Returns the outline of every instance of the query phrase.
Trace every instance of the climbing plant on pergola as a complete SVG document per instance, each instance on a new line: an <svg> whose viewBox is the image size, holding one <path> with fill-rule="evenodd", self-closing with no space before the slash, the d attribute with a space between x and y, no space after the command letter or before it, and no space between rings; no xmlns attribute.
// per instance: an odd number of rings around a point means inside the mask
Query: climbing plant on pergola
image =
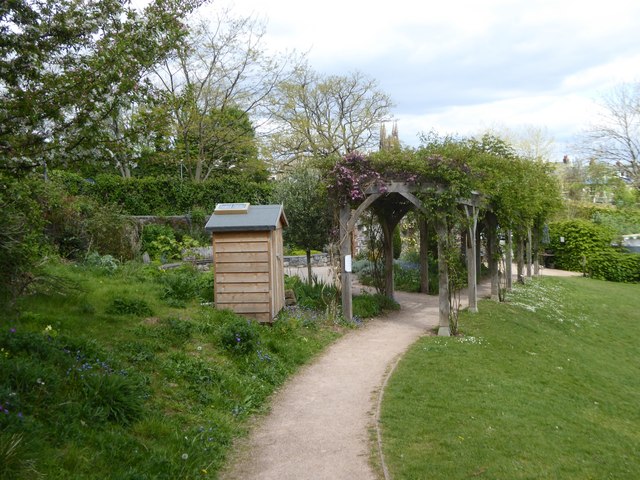
<svg viewBox="0 0 640 480"><path fill-rule="evenodd" d="M439 305L440 314L439 335L449 335L451 315L447 257L448 235L452 225L457 224L466 233L467 265L470 310L477 311L477 272L478 224L481 213L484 218L488 247L488 258L492 281L492 297L498 298L498 225L520 225L524 219L526 225L540 224L540 219L552 210L550 202L539 201L540 193L537 189L529 192L525 202L509 201L511 180L510 173L525 168L537 173L543 178L547 172L504 153L487 147L489 142L462 140L447 137L429 141L419 149L391 149L368 156L353 152L340 159L332 168L328 177L331 196L337 201L340 223L339 234L343 315L350 320L352 316L352 300L350 270L351 245L350 236L361 214L369 208L375 213L381 225L385 241L385 292L393 298L393 261L391 236L394 228L409 210L416 209L422 221L434 224L438 239ZM517 193L528 189L521 184ZM426 254L425 250L420 252L421 260Z"/></svg>

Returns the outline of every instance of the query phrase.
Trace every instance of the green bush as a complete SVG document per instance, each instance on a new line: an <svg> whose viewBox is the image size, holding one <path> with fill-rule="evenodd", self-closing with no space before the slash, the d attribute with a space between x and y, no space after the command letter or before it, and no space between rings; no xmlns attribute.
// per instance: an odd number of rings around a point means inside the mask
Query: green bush
<svg viewBox="0 0 640 480"><path fill-rule="evenodd" d="M569 271L584 271L584 262L594 255L610 248L615 233L608 228L583 220L571 220L562 222L551 223L549 227L551 240L550 247L554 255L553 259L556 268ZM559 241L563 238L564 242Z"/></svg>
<svg viewBox="0 0 640 480"><path fill-rule="evenodd" d="M101 255L97 252L90 252L85 259L85 265L98 271L108 274L112 274L117 271L119 267L119 263L113 256L109 255Z"/></svg>
<svg viewBox="0 0 640 480"><path fill-rule="evenodd" d="M37 200L44 194L41 184L24 179L20 181L0 175L0 222L2 226L0 230L0 306L12 302L20 295L25 292L26 287L33 281L39 260L50 250L43 233L45 224L41 205Z"/></svg>
<svg viewBox="0 0 640 480"><path fill-rule="evenodd" d="M386 311L398 310L400 307L398 303L386 296L381 294L372 294L364 293L364 294L353 297L353 315L360 318L370 318L378 316Z"/></svg>
<svg viewBox="0 0 640 480"><path fill-rule="evenodd" d="M247 354L255 350L259 342L259 338L258 325L254 322L250 320L241 318L236 318L222 325L220 333L220 338L221 344L226 350L237 353L243 354Z"/></svg>
<svg viewBox="0 0 640 480"><path fill-rule="evenodd" d="M118 204L128 215L182 215L197 208L209 213L213 211L217 203L234 202L249 202L253 204L267 203L271 195L272 184L266 181L258 181L251 175L239 173L222 173L202 182L193 182L174 177L165 176L132 178L125 178L110 174L98 174L92 182L83 181L78 175L56 172L52 177L62 184L69 193L89 197L99 203Z"/></svg>
<svg viewBox="0 0 640 480"><path fill-rule="evenodd" d="M338 293L337 288L333 285L326 284L320 281L315 281L310 285L296 276L285 278L285 288L294 290L298 305L302 307L318 311L324 311L328 308L334 306L338 300Z"/></svg>
<svg viewBox="0 0 640 480"><path fill-rule="evenodd" d="M178 268L166 270L158 277L158 281L162 286L161 299L169 301L173 301L183 305L184 303L197 297L200 291L200 284L198 280L199 272L189 264Z"/></svg>
<svg viewBox="0 0 640 480"><path fill-rule="evenodd" d="M630 283L636 282L640 282L640 254L631 254L618 251L612 248L609 248L593 254L588 257L586 269L588 274L593 278L601 279L610 281Z"/></svg>

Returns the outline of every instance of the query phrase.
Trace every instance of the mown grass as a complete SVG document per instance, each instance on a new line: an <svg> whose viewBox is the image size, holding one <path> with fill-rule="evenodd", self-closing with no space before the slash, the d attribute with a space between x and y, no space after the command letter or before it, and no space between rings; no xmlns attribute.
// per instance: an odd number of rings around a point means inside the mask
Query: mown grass
<svg viewBox="0 0 640 480"><path fill-rule="evenodd" d="M97 479L170 479L215 478L235 437L245 433L248 417L264 410L268 397L289 375L342 333L344 328L323 313L307 309L287 309L272 326L262 326L231 313L200 304L212 301L211 276L188 269L166 272L136 264L125 264L114 270L74 265L54 264L48 267L48 288L19 301L18 316L4 312L0 326L0 478Z"/></svg>
<svg viewBox="0 0 640 480"><path fill-rule="evenodd" d="M385 458L394 479L453 479L472 478L509 479L640 479L640 334L640 285L617 284L581 278L543 278L516 289L505 304L482 301L479 314L463 313L460 324L464 337L425 337L414 345L398 366L385 391L381 417Z"/></svg>

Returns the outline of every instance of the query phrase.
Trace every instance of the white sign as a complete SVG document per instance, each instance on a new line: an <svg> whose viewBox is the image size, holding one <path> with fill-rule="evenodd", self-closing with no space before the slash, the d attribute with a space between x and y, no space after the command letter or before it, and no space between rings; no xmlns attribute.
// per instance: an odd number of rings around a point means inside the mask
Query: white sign
<svg viewBox="0 0 640 480"><path fill-rule="evenodd" d="M345 272L352 272L352 259L351 255L346 255L345 258Z"/></svg>

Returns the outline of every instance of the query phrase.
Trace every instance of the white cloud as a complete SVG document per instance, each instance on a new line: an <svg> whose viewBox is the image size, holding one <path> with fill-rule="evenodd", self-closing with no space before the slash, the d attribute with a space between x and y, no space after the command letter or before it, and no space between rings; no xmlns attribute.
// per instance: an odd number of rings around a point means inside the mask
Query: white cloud
<svg viewBox="0 0 640 480"><path fill-rule="evenodd" d="M610 0L605 3L580 0L538 0L531 2L516 0L451 0L444 2L422 2L414 0L330 0L302 5L297 0L233 0L234 11L243 14L254 14L268 19L267 43L273 49L307 51L311 67L327 73L344 73L357 69L377 79L380 85L395 100L401 140L414 146L417 132L435 129L449 133L471 134L495 124L532 124L544 127L561 142L566 143L592 120L597 110L594 99L617 83L640 80L640 3L636 0Z"/></svg>

